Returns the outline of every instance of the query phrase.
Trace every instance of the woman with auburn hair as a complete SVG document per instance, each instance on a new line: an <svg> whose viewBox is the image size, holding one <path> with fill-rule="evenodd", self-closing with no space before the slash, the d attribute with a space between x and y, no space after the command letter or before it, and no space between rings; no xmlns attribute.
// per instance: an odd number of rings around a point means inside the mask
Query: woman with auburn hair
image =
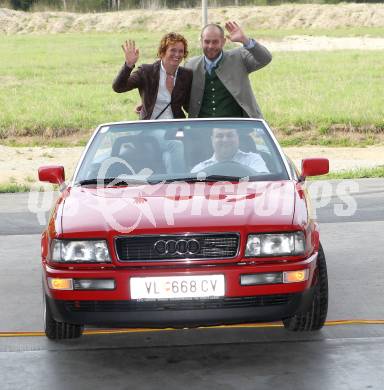
<svg viewBox="0 0 384 390"><path fill-rule="evenodd" d="M140 110L140 119L162 119L185 118L184 108L187 112L192 81L192 71L179 65L188 56L188 44L186 39L178 33L171 32L164 35L160 42L157 55L160 59L152 64L144 64L138 67L136 71L133 70L139 57L139 50L132 39L127 41L122 45L125 57L125 62L113 83L113 91L120 93L132 90L138 88L142 102Z"/></svg>
<svg viewBox="0 0 384 390"><path fill-rule="evenodd" d="M171 32L164 35L160 42L157 55L160 59L152 64L142 64L136 71L132 72L139 57L139 51L133 40L126 41L122 46L125 57L125 62L113 83L113 90L119 93L138 88L142 102L140 109L140 119L161 119L186 118L183 109L188 111L188 107L192 81L192 71L179 65L188 56L188 45L186 39L180 34ZM185 171L183 141L165 139L165 130L158 129L148 132L157 140L162 153L162 157L167 173L175 173Z"/></svg>

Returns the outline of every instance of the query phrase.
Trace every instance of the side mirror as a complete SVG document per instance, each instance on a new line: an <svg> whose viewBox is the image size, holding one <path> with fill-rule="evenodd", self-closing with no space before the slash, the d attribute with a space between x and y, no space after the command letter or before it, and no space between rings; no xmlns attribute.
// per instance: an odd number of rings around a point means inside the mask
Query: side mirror
<svg viewBox="0 0 384 390"><path fill-rule="evenodd" d="M329 172L329 160L326 158L308 158L302 160L301 171L301 175L300 179L303 180L308 176L316 176L326 174Z"/></svg>
<svg viewBox="0 0 384 390"><path fill-rule="evenodd" d="M40 181L52 183L61 185L65 180L65 176L64 167L62 166L43 166L38 169L38 176Z"/></svg>

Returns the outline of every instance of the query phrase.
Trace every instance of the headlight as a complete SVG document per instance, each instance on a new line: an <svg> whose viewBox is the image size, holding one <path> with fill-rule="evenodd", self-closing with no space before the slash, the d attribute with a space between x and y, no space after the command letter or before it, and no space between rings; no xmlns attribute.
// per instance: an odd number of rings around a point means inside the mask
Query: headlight
<svg viewBox="0 0 384 390"><path fill-rule="evenodd" d="M302 255L305 251L305 238L303 232L299 231L299 232L275 234L253 234L248 236L245 254L246 257L266 257L273 256L296 255Z"/></svg>
<svg viewBox="0 0 384 390"><path fill-rule="evenodd" d="M53 240L51 248L51 260L57 262L83 262L98 263L109 262L111 261L106 241L102 240L77 241L63 240Z"/></svg>

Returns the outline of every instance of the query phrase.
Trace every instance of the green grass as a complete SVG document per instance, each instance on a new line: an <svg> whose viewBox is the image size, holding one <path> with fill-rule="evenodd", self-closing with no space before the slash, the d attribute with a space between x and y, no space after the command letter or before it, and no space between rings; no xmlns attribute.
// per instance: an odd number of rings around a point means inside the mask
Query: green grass
<svg viewBox="0 0 384 390"><path fill-rule="evenodd" d="M330 173L326 175L319 176L308 178L310 180L319 180L342 179L351 179L374 178L384 178L384 166L378 166L373 168L361 168L350 170L345 170L337 172Z"/></svg>
<svg viewBox="0 0 384 390"><path fill-rule="evenodd" d="M45 138L39 137L15 138L3 139L0 143L6 146L11 147L38 147L43 145L46 146L58 148L75 147L83 147L88 143L89 137L82 134L80 139L76 139L62 138Z"/></svg>
<svg viewBox="0 0 384 390"><path fill-rule="evenodd" d="M31 187L30 186L25 184L7 183L0 183L0 193L12 193L25 192L29 192Z"/></svg>
<svg viewBox="0 0 384 390"><path fill-rule="evenodd" d="M315 146L334 147L364 147L382 144L384 136L384 134L378 134L375 132L369 132L359 131L357 135L356 132L348 132L348 130L340 132L333 132L324 136L315 131L308 132L297 130L298 134L276 134L279 141L280 145L284 147L303 146L311 145Z"/></svg>
<svg viewBox="0 0 384 390"><path fill-rule="evenodd" d="M135 39L141 51L140 62L154 62L159 37L157 32L132 31L129 35L121 33L95 33L17 36L0 36L0 142L18 145L18 136L43 136L46 143L59 146L67 145L66 141L55 138L72 134L81 146L88 138L89 130L104 122L137 119L132 109L140 101L137 91L121 94L112 92L111 84L123 61L123 55L120 45L127 38ZM383 91L384 87L383 67L384 51L337 51L333 52L296 52L274 53L272 63L262 70L251 74L253 88L266 119L274 129L278 129L282 145L297 145L307 143L347 146L353 144L354 136L358 133L356 144L371 144L377 142L377 135L384 131ZM384 34L377 29L344 29L327 31L327 35L369 35ZM185 34L189 41L191 55L199 54L198 30L186 30ZM252 31L254 37L280 37L292 33L299 34L300 30L274 31ZM323 30L310 30L311 34L324 34ZM304 132L309 130L310 136Z"/></svg>
<svg viewBox="0 0 384 390"><path fill-rule="evenodd" d="M382 104L382 93L384 86L382 63L384 56L384 51L365 52L361 51L338 51L336 52L322 52L276 53L270 65L263 70L252 74L253 86L257 93L260 104L263 108L265 117L276 126L283 128L288 125L292 125L305 129L315 126L319 132L324 134L330 126L341 124L352 127L362 127L372 125L384 131L384 110Z"/></svg>
<svg viewBox="0 0 384 390"><path fill-rule="evenodd" d="M336 37L359 37L363 36L370 37L384 37L384 29L377 27L352 27L348 28L344 27L343 28L329 29L310 28L304 29L292 29L260 30L256 30L252 31L254 37L261 38L274 38L279 39L283 38L287 36L296 35L323 36Z"/></svg>

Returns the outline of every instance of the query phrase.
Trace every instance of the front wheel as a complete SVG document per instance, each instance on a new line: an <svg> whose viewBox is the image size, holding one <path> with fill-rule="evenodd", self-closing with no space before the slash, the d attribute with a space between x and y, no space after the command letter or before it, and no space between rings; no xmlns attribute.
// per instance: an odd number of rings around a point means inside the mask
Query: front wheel
<svg viewBox="0 0 384 390"><path fill-rule="evenodd" d="M83 330L83 326L74 324L70 324L65 322L59 322L54 319L50 308L44 294L43 304L44 314L44 330L47 337L52 340L68 339L79 338L82 334Z"/></svg>
<svg viewBox="0 0 384 390"><path fill-rule="evenodd" d="M291 331L315 331L321 329L324 325L326 319L328 307L328 284L327 269L325 257L321 244L320 244L317 261L317 283L315 287L315 291L312 303L308 311L303 313L298 313L292 317L283 320L284 327Z"/></svg>

